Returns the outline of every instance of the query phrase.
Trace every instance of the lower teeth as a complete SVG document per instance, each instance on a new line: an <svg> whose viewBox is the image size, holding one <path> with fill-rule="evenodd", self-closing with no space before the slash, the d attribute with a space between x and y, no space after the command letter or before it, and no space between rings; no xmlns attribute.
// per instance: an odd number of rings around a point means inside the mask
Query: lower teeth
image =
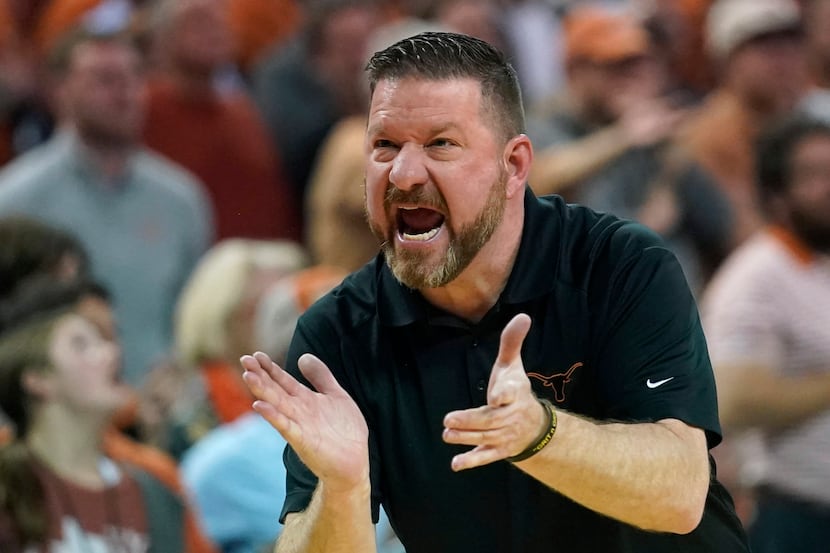
<svg viewBox="0 0 830 553"><path fill-rule="evenodd" d="M426 241L434 237L438 232L440 228L436 227L424 233L416 234L411 234L404 232L402 233L402 237L407 240L416 241Z"/></svg>

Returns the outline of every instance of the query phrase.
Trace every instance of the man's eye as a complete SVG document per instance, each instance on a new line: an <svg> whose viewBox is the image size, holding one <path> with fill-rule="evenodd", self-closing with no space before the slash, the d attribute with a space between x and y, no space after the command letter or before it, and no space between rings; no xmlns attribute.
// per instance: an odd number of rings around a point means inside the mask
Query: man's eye
<svg viewBox="0 0 830 553"><path fill-rule="evenodd" d="M393 148L395 146L394 145L391 141L383 139L379 139L374 142L374 148L379 149L389 148Z"/></svg>
<svg viewBox="0 0 830 553"><path fill-rule="evenodd" d="M451 146L454 144L448 139L440 138L433 140L430 144L430 146L442 148Z"/></svg>

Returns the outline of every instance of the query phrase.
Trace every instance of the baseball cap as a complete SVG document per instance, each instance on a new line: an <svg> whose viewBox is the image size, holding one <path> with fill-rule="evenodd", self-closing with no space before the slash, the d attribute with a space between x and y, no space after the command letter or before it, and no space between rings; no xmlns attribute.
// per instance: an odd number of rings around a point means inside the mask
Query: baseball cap
<svg viewBox="0 0 830 553"><path fill-rule="evenodd" d="M801 23L801 17L798 5L792 0L719 0L709 9L706 26L708 51L716 59L725 59L739 46L754 38L767 34L798 29Z"/></svg>
<svg viewBox="0 0 830 553"><path fill-rule="evenodd" d="M647 54L650 46L649 35L643 26L632 16L596 6L588 6L576 8L568 12L564 20L565 42L565 56L567 61L584 60L600 63L609 63Z"/></svg>

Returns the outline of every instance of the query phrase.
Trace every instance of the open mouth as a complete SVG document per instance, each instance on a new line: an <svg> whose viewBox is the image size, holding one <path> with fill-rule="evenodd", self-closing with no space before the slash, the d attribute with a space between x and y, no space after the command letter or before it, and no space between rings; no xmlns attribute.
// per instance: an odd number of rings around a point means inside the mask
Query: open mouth
<svg viewBox="0 0 830 553"><path fill-rule="evenodd" d="M423 207L400 207L397 211L397 225L399 236L404 240L425 242L435 237L439 232L445 221L445 216L441 213L435 210Z"/></svg>

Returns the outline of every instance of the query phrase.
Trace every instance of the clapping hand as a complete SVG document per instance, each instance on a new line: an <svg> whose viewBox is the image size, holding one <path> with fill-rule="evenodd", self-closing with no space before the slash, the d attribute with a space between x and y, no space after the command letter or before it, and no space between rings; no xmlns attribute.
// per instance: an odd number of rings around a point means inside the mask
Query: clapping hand
<svg viewBox="0 0 830 553"><path fill-rule="evenodd" d="M299 369L314 389L307 388L275 363L263 352L241 357L241 363L245 371L243 379L255 397L254 409L261 415L284 437L307 467L332 491L347 491L367 481L369 472L368 449L368 427L357 405L336 380L327 366L318 358L310 354L302 355L298 362Z"/></svg>

